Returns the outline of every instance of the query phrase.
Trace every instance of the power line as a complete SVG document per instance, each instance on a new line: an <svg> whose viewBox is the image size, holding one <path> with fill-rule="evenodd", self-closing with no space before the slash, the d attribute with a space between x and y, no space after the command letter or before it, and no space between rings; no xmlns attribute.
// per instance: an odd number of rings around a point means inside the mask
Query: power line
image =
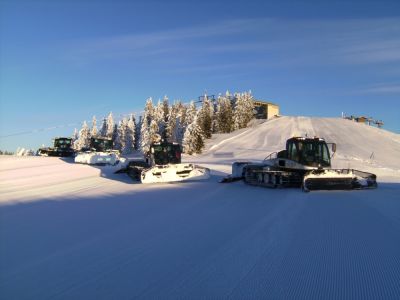
<svg viewBox="0 0 400 300"><path fill-rule="evenodd" d="M71 124L60 125L44 128L36 129L28 131L23 131L11 134L3 135L0 136L0 138L4 138L16 136L22 135L31 134L48 131L61 128L70 127L75 126L81 124L79 123L69 123Z"/></svg>
<svg viewBox="0 0 400 300"><path fill-rule="evenodd" d="M83 123L81 122L77 122L79 123L72 123L66 124L43 128L30 130L26 131L23 131L10 134L2 135L0 137L1 139L6 138L23 135L32 134L49 131L57 129L71 127L75 126L79 126ZM124 117L128 116L133 113L133 114L137 114L139 115L144 112L142 111L139 112L135 111L137 112L126 113L122 114L122 113L118 115L121 119Z"/></svg>

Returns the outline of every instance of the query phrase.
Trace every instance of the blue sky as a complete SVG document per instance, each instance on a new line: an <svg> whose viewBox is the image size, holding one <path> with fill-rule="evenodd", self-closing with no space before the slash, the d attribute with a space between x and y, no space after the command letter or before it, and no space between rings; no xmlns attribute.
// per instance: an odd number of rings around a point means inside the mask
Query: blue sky
<svg viewBox="0 0 400 300"><path fill-rule="evenodd" d="M177 99L188 101L204 93L215 94L231 91L252 91L255 97L279 103L282 114L335 117L342 113L371 116L384 121L386 129L400 133L400 110L396 101L400 95L400 1L390 1L218 1L99 1L6 1L0 0L0 149L15 150L17 146L37 148L42 144L49 144L54 136L68 135L85 120L89 121L95 114L99 120L111 110L117 116L141 110L149 96L156 100L166 95L172 100Z"/></svg>

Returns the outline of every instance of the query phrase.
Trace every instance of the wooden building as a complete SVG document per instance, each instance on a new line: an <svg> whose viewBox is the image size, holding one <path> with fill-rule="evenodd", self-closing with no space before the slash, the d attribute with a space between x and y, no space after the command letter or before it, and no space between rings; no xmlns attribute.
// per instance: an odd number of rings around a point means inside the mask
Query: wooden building
<svg viewBox="0 0 400 300"><path fill-rule="evenodd" d="M280 114L280 110L279 105L266 101L253 99L254 105L254 112L255 118L260 119L269 119L279 115ZM201 103L203 102L205 97L206 97L216 106L217 101L217 97L214 95L209 95L205 96L200 96L198 97L198 101L195 102L197 103ZM235 95L231 95L229 98L231 102L233 107L235 106L237 98L236 99Z"/></svg>
<svg viewBox="0 0 400 300"><path fill-rule="evenodd" d="M254 104L255 116L258 119L269 119L279 115L280 113L279 108L280 110L279 105L273 103L260 100L254 100Z"/></svg>

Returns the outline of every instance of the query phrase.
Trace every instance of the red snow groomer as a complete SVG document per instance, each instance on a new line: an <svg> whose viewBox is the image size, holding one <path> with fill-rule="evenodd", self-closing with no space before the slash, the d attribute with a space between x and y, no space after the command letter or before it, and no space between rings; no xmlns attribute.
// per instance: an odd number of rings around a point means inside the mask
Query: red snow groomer
<svg viewBox="0 0 400 300"><path fill-rule="evenodd" d="M304 137L294 137L287 140L286 145L286 149L281 151L272 153L259 163L244 161L235 162L232 166L232 174L221 181L224 182L230 182L242 179L248 184L273 188L280 187L301 187L303 191L318 190L345 190L375 188L377 187L376 175L371 173L364 172L352 169L331 169L331 159L336 151L336 143L326 143L324 139L316 137L312 138ZM329 149L331 147L332 156Z"/></svg>

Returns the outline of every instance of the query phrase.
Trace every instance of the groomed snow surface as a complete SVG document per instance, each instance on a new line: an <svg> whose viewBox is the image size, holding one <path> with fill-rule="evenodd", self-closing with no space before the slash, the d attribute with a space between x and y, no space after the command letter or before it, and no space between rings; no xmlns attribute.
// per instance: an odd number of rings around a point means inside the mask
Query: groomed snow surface
<svg viewBox="0 0 400 300"><path fill-rule="evenodd" d="M205 181L146 185L132 182L126 174L114 174L115 166L98 167L73 163L73 159L63 159L52 157L0 157L0 299L162 299L221 298L244 299L400 299L400 135L341 119L283 117L265 122L254 122L252 127L225 135L216 135L208 142L205 154L182 159L211 169L211 178ZM271 152L283 149L288 137L307 134L316 135L338 144L333 167L349 167L377 174L379 186L377 190L354 191L321 191L303 193L298 189L267 189L245 185L241 182L220 185L219 180L230 171L230 165L234 160L262 159Z"/></svg>

